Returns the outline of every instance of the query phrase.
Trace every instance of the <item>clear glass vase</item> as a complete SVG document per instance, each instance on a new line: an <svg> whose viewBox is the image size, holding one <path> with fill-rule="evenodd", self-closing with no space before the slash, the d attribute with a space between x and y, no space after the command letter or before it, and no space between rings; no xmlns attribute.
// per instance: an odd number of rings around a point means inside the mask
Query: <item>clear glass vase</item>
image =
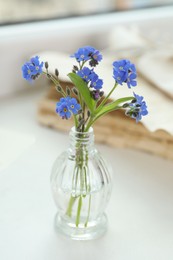
<svg viewBox="0 0 173 260"><path fill-rule="evenodd" d="M51 175L51 187L55 203L58 209L55 219L55 226L58 231L76 240L87 240L99 237L107 230L107 218L104 212L110 197L112 184L111 177L106 164L94 145L94 135L92 127L88 132L76 132L74 127L70 132L70 144L68 150L61 154L54 163Z"/></svg>

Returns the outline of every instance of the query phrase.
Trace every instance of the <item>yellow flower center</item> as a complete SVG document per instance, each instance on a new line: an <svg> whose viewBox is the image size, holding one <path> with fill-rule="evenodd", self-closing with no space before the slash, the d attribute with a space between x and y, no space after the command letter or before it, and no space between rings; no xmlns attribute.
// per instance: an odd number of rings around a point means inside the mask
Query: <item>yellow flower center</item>
<svg viewBox="0 0 173 260"><path fill-rule="evenodd" d="M121 70L123 70L123 67L121 66L118 68Z"/></svg>
<svg viewBox="0 0 173 260"><path fill-rule="evenodd" d="M31 71L30 70L26 71L29 73L27 74L31 74Z"/></svg>
<svg viewBox="0 0 173 260"><path fill-rule="evenodd" d="M63 112L67 112L67 109L66 108L62 109L65 111Z"/></svg>
<svg viewBox="0 0 173 260"><path fill-rule="evenodd" d="M72 110L74 107L74 105L71 105Z"/></svg>
<svg viewBox="0 0 173 260"><path fill-rule="evenodd" d="M36 70L39 70L39 67L37 65Z"/></svg>

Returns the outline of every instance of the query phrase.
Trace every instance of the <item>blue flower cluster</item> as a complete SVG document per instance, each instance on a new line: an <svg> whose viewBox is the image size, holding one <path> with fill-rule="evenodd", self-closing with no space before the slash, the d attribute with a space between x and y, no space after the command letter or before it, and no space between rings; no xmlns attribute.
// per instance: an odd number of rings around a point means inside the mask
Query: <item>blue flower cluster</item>
<svg viewBox="0 0 173 260"><path fill-rule="evenodd" d="M122 85L123 83L127 83L128 88L135 87L137 85L136 78L137 77L135 65L130 62L129 60L124 59L122 60L121 60L113 62L113 77L117 83Z"/></svg>
<svg viewBox="0 0 173 260"><path fill-rule="evenodd" d="M36 57L31 58L29 62L27 62L22 66L22 70L23 76L27 81L31 81L36 79L43 71L43 69L42 71L43 65L44 63L39 61L39 57L38 56L34 56Z"/></svg>
<svg viewBox="0 0 173 260"><path fill-rule="evenodd" d="M68 97L62 98L61 97L59 102L57 102L56 107L56 112L60 115L62 119L69 119L71 116L71 114L75 114L74 115L78 114L78 113L81 108L80 104L77 102L76 98L71 98L70 96L66 96Z"/></svg>
<svg viewBox="0 0 173 260"><path fill-rule="evenodd" d="M99 79L98 75L92 70L94 69L89 69L88 67L84 67L84 68L78 71L77 73L86 83L90 83L90 87L96 89L94 90L98 90L101 89L103 84L103 80L101 79Z"/></svg>
<svg viewBox="0 0 173 260"><path fill-rule="evenodd" d="M89 88L93 88L94 90L91 91L91 95L95 100L99 100L103 93L104 92L99 90L103 87L103 80L99 78L99 76L95 73L93 68L91 69L87 67L83 67L83 66L85 63L85 62L89 61L89 65L92 67L94 67L102 60L102 56L100 52L94 48L90 46L85 46L83 47L78 49L71 57L75 58L79 64L82 62L82 67L80 64L79 68L80 67L79 71L78 68L76 71L77 75L78 75L87 83Z"/></svg>
<svg viewBox="0 0 173 260"><path fill-rule="evenodd" d="M136 122L139 122L142 118L142 116L144 116L148 114L147 106L145 101L144 100L143 96L140 96L134 93L133 94L135 98L130 104L129 102L129 109L126 114L130 116L132 118L136 119Z"/></svg>
<svg viewBox="0 0 173 260"><path fill-rule="evenodd" d="M70 56L76 58L77 62L84 62L89 61L89 63L91 67L95 67L102 59L102 56L100 52L93 47L89 46L85 46L80 48L72 55Z"/></svg>
<svg viewBox="0 0 173 260"><path fill-rule="evenodd" d="M79 97L79 104L76 98L70 97L71 91L67 88L65 92L61 86L58 77L59 74L57 70L55 70L55 77L51 76L48 72L48 64L49 63L45 62L45 66L46 72L43 72L43 68L44 62L40 61L38 55L32 58L22 66L22 70L23 76L26 80L31 81L35 80L39 75L43 73L47 75L56 85L57 91L61 93L62 97L56 106L56 112L64 119L69 119L73 115L77 115L82 111L83 118L83 122L86 122L85 117L85 113L82 109L84 102L85 98L79 95L84 92L78 93L79 89L75 91L72 87L72 92ZM78 66L74 65L72 72L77 74L87 85L89 89L88 96L92 103L92 99L98 101L102 97L104 93L102 90L103 84L103 80L95 73L94 68L102 59L101 53L93 47L89 46L85 46L78 49L71 57L75 58L78 63ZM108 95L102 100L101 105L104 107L109 97L116 88L118 84L123 85L121 84L126 83L129 88L137 86L136 80L137 76L135 65L126 59L122 60L114 61L113 64L113 78L115 79L115 83L113 87L110 91ZM145 102L143 97L133 93L134 99L130 97L131 102L123 104L121 107L126 109L126 114L132 118L136 119L137 123L144 116L148 114L146 102ZM81 115L76 117L79 122L79 126L82 117ZM100 105L96 103L96 112ZM88 68L85 66L87 61L89 64ZM78 89L78 84L74 84L75 85ZM80 84L81 79L78 83ZM76 77L78 80L80 78Z"/></svg>
<svg viewBox="0 0 173 260"><path fill-rule="evenodd" d="M93 68L91 69L87 67L83 67L86 61L89 61L89 65L92 67L94 67L102 60L102 56L100 52L94 48L90 46L85 46L83 47L78 49L71 57L75 57L78 63L82 62L82 66L80 66L80 69L76 71L77 75L78 75L87 83L89 88L93 88L95 90L91 91L91 96L96 100L101 99L99 98L103 95L103 91L100 91L103 85L103 80L99 78L99 76L94 72Z"/></svg>

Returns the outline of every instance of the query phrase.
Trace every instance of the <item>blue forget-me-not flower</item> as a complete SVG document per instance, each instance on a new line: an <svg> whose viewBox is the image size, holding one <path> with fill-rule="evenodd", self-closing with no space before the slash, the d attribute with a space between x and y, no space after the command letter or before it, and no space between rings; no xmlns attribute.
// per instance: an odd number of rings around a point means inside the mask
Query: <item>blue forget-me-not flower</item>
<svg viewBox="0 0 173 260"><path fill-rule="evenodd" d="M148 114L147 106L145 101L144 100L143 96L140 96L134 93L133 94L135 98L130 104L129 102L129 110L125 113L128 115L132 118L136 119L136 122L139 122L142 118L142 116L144 116Z"/></svg>
<svg viewBox="0 0 173 260"><path fill-rule="evenodd" d="M122 60L121 60L113 62L113 77L117 83L122 85L123 83L127 83L128 88L135 87L137 84L136 80L135 80L137 76L136 71L135 65L130 62L129 60L124 59Z"/></svg>
<svg viewBox="0 0 173 260"><path fill-rule="evenodd" d="M22 66L22 70L23 76L26 80L31 81L36 79L43 71L43 65L44 63L39 61L39 57L38 56L34 56L36 57L31 58L29 62L27 62Z"/></svg>
<svg viewBox="0 0 173 260"><path fill-rule="evenodd" d="M61 101L57 102L56 107L56 112L60 115L62 119L69 119L71 116L71 114L77 114L78 112L81 108L80 104L79 104L75 98L72 98L68 96L64 98L60 98L60 100Z"/></svg>
<svg viewBox="0 0 173 260"><path fill-rule="evenodd" d="M93 47L89 46L86 46L79 48L74 54L69 57L74 57L79 62L84 62L89 61L90 66L92 67L96 66L99 62L100 61L102 60L102 56L100 52Z"/></svg>

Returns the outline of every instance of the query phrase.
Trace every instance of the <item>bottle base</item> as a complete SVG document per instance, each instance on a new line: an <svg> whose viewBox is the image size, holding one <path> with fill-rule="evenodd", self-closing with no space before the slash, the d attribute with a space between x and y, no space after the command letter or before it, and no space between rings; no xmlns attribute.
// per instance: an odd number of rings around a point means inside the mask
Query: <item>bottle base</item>
<svg viewBox="0 0 173 260"><path fill-rule="evenodd" d="M107 228L107 219L106 214L103 214L98 220L91 223L90 224L89 222L87 227L81 226L80 225L77 227L73 224L67 219L63 218L58 212L55 216L54 224L55 226L56 231L74 240L89 240L96 239L100 237L106 232Z"/></svg>

